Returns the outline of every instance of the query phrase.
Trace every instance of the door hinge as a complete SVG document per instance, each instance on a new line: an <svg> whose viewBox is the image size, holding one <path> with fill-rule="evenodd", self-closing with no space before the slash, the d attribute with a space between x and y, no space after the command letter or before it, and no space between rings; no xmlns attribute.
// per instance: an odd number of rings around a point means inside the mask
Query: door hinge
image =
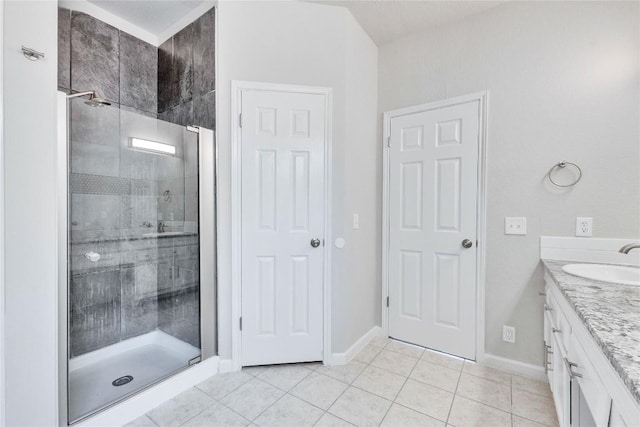
<svg viewBox="0 0 640 427"><path fill-rule="evenodd" d="M388 309L389 305L389 298L387 295L386 302L386 306Z"/></svg>
<svg viewBox="0 0 640 427"><path fill-rule="evenodd" d="M239 116L239 127L242 128L242 113L240 113Z"/></svg>
<svg viewBox="0 0 640 427"><path fill-rule="evenodd" d="M240 317L239 320L239 328L241 332L242 330L242 317Z"/></svg>
<svg viewBox="0 0 640 427"><path fill-rule="evenodd" d="M391 136L388 136L387 139L387 147L390 148L391 144Z"/></svg>

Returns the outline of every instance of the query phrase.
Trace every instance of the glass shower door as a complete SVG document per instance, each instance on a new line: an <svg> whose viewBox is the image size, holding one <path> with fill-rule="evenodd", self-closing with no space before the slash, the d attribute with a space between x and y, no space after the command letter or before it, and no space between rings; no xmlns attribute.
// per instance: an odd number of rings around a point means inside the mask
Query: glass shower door
<svg viewBox="0 0 640 427"><path fill-rule="evenodd" d="M198 134L177 125L112 106L97 107L86 104L84 99L69 99L68 150L68 394L69 422L78 421L133 394L199 361L201 356L200 323L199 153Z"/></svg>

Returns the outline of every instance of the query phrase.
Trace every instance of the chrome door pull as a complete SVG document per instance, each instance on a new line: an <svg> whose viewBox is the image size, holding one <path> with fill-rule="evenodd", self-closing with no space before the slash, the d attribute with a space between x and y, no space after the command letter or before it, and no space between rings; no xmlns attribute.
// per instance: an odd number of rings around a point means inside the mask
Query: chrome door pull
<svg viewBox="0 0 640 427"><path fill-rule="evenodd" d="M461 243L463 247L467 249L472 247L473 244L471 240L467 239L464 239Z"/></svg>
<svg viewBox="0 0 640 427"><path fill-rule="evenodd" d="M320 243L320 240L316 238L313 238L310 243L313 248L315 248L319 247Z"/></svg>

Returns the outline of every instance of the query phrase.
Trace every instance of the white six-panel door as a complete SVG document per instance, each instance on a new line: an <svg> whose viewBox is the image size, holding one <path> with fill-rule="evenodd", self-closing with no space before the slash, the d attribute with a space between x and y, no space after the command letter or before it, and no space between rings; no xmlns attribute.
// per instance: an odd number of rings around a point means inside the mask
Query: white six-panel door
<svg viewBox="0 0 640 427"><path fill-rule="evenodd" d="M323 279L324 195L325 99L323 95L259 90L243 90L241 98L242 118L241 136L242 264L241 292L242 310L242 366L323 360Z"/></svg>
<svg viewBox="0 0 640 427"><path fill-rule="evenodd" d="M389 335L398 339L470 359L475 359L476 339L476 253L479 122L480 104L478 100L392 118L390 122L389 175ZM472 244L468 249L462 245L465 238Z"/></svg>

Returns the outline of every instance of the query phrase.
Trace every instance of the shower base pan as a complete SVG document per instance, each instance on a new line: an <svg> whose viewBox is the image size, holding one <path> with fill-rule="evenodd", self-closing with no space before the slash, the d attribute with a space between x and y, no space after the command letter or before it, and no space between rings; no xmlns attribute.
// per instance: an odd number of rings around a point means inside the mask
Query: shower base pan
<svg viewBox="0 0 640 427"><path fill-rule="evenodd" d="M188 367L191 360L201 355L200 349L161 331L157 330L80 356L69 360L69 380L68 389L69 421L75 422L85 418L151 385Z"/></svg>

